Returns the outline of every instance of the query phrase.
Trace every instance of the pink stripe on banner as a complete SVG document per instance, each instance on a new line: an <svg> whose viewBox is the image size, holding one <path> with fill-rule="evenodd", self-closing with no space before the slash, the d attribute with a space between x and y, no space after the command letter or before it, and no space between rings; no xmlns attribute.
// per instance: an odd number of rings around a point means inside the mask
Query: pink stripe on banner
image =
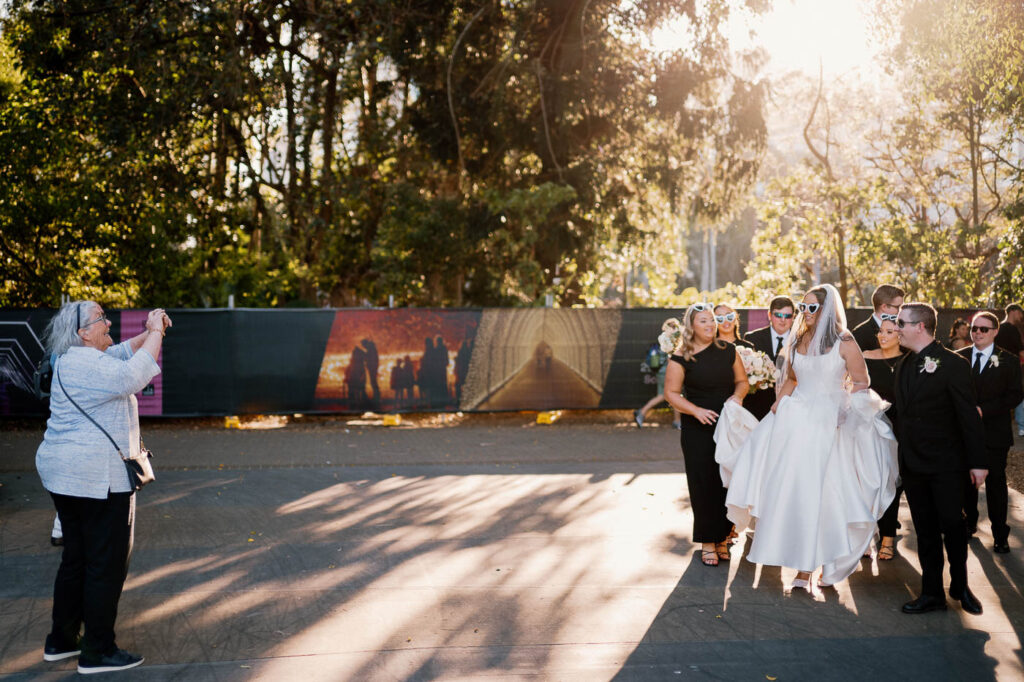
<svg viewBox="0 0 1024 682"><path fill-rule="evenodd" d="M156 376L150 385L145 388L137 396L140 415L145 415L149 416L162 414L162 373ZM148 311L125 310L120 312L120 341L122 342L143 332L148 315ZM162 370L162 350L156 359Z"/></svg>
<svg viewBox="0 0 1024 682"><path fill-rule="evenodd" d="M753 330L768 326L769 320L767 309L750 309L748 312L748 318L747 327L744 332Z"/></svg>

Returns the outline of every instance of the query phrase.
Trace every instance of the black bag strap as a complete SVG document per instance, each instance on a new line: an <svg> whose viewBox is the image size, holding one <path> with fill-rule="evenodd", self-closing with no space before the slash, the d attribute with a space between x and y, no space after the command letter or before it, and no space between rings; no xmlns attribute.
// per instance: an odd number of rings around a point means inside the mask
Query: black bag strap
<svg viewBox="0 0 1024 682"><path fill-rule="evenodd" d="M126 460L119 447L109 433L79 405L70 396L63 385L56 367L55 366L54 373L60 387L69 401L94 425L108 438L122 460Z"/></svg>

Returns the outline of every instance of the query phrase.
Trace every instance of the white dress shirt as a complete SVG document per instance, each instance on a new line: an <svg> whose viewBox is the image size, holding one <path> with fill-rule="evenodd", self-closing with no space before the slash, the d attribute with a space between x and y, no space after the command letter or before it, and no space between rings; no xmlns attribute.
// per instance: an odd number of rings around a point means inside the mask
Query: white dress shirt
<svg viewBox="0 0 1024 682"><path fill-rule="evenodd" d="M970 362L973 369L977 355L981 354L979 373L985 369L989 360L995 349L995 344L990 344L986 349L979 349L975 346L972 345L972 352Z"/></svg>

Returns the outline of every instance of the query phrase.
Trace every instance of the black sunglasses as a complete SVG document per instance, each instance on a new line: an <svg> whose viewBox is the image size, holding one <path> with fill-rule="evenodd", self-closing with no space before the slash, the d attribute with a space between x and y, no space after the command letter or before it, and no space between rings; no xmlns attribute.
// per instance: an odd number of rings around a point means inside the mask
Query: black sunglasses
<svg viewBox="0 0 1024 682"><path fill-rule="evenodd" d="M897 324L900 329L902 329L909 325L919 324L919 321L909 321L902 319L897 319Z"/></svg>
<svg viewBox="0 0 1024 682"><path fill-rule="evenodd" d="M972 325L969 330L973 333L986 333L994 330L996 327L986 327L982 326Z"/></svg>
<svg viewBox="0 0 1024 682"><path fill-rule="evenodd" d="M773 312L771 316L781 319L791 319L794 315L793 313L789 313Z"/></svg>

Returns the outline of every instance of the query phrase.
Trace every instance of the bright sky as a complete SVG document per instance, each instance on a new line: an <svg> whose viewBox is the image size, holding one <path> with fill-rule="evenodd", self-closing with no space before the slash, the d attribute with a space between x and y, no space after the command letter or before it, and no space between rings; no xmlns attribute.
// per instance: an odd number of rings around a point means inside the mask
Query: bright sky
<svg viewBox="0 0 1024 682"><path fill-rule="evenodd" d="M868 8L864 0L774 0L772 10L762 15L749 15L744 12L732 12L728 34L730 45L737 50L750 49L759 45L765 48L771 60L766 68L771 73L778 74L796 70L817 76L819 56L823 61L825 75L840 75L859 68L865 76L878 69L872 63L876 48L870 44L866 15ZM652 36L654 49L665 50L675 48L676 36L685 35L685 31L677 27L664 27ZM755 36L751 38L749 32L754 30Z"/></svg>

